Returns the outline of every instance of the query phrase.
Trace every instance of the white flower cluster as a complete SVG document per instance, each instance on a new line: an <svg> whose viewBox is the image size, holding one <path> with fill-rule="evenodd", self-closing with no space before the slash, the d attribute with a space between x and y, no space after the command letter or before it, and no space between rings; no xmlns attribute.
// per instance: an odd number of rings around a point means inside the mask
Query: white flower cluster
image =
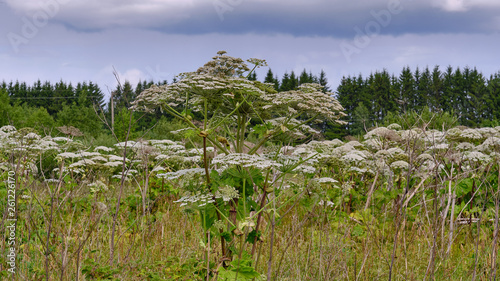
<svg viewBox="0 0 500 281"><path fill-rule="evenodd" d="M201 168L193 168L189 169L185 169L174 172L170 172L161 174L158 174L157 177L162 178L168 179L169 180L178 179L186 176L190 177L202 175L204 176L205 174L205 169Z"/></svg>
<svg viewBox="0 0 500 281"><path fill-rule="evenodd" d="M98 151L111 152L115 150L112 148L107 147L103 146L98 146L94 149L94 151Z"/></svg>
<svg viewBox="0 0 500 281"><path fill-rule="evenodd" d="M328 177L324 177L320 178L314 179L317 183L337 183L338 181L332 178Z"/></svg>
<svg viewBox="0 0 500 281"><path fill-rule="evenodd" d="M108 186L106 184L99 180L96 181L88 184L87 183L88 188L89 186L90 188L91 193L93 193L101 191L106 191L108 190Z"/></svg>
<svg viewBox="0 0 500 281"><path fill-rule="evenodd" d="M388 124L387 129L397 131L402 130L402 128L399 124L395 123L393 123L389 125Z"/></svg>
<svg viewBox="0 0 500 281"><path fill-rule="evenodd" d="M424 134L423 135L424 140L428 146L429 145L440 144L445 143L447 142L446 135L446 134L447 133L436 130L430 130Z"/></svg>
<svg viewBox="0 0 500 281"><path fill-rule="evenodd" d="M238 192L234 187L226 185L227 186L220 187L215 193L215 198L222 198L224 202L227 202L233 199L235 199L239 197L239 193Z"/></svg>
<svg viewBox="0 0 500 281"><path fill-rule="evenodd" d="M215 157L212 161L213 164L223 166L236 165L244 167L251 167L261 169L266 169L280 167L283 165L275 161L261 157L256 155L252 155L241 153L231 153L226 155L219 155Z"/></svg>
<svg viewBox="0 0 500 281"><path fill-rule="evenodd" d="M234 58L225 55L216 57L210 62L196 72L186 73L180 75L181 79L177 82L169 85L153 86L140 94L132 104L131 109L136 110L150 111L161 105L165 105L171 108L183 104L188 104L192 110L199 111L203 109L204 100L209 99L214 102L219 103L226 101L228 106L230 104L235 92L242 93L251 93L258 96L264 93L262 89L256 86L258 82L242 78L234 74L248 69L241 59Z"/></svg>
<svg viewBox="0 0 500 281"><path fill-rule="evenodd" d="M434 157L431 155L427 153L423 153L418 156L417 156L416 160L422 162L430 161L434 161Z"/></svg>
<svg viewBox="0 0 500 281"><path fill-rule="evenodd" d="M361 151L356 150L352 150L340 158L343 160L348 163L357 163L365 160L366 158L365 154Z"/></svg>
<svg viewBox="0 0 500 281"><path fill-rule="evenodd" d="M422 136L423 132L420 128L413 128L409 130L398 131L398 133L403 140L411 140L416 138L420 138Z"/></svg>
<svg viewBox="0 0 500 281"><path fill-rule="evenodd" d="M386 139L391 141L395 141L400 139L400 138L396 131L385 127L378 127L368 132L364 137L366 140L375 138Z"/></svg>
<svg viewBox="0 0 500 281"><path fill-rule="evenodd" d="M305 133L306 134L310 134L315 135L320 134L320 132L305 124L301 124L299 120L292 118L279 117L265 121L275 127L274 131L275 130L280 130L284 133L286 133L298 139L302 139L306 137Z"/></svg>
<svg viewBox="0 0 500 281"><path fill-rule="evenodd" d="M331 201L327 201L321 200L318 204L318 205L323 206L324 206L326 202L326 206L328 207L334 207L335 204Z"/></svg>
<svg viewBox="0 0 500 281"><path fill-rule="evenodd" d="M341 122L337 120L346 115L342 112L344 109L331 93L322 93L322 87L318 84L314 84L306 83L299 86L298 90L275 93L266 93L261 97L269 103L268 109L285 106L293 109L298 112L308 113L311 117L318 115L318 119L323 119Z"/></svg>
<svg viewBox="0 0 500 281"><path fill-rule="evenodd" d="M432 150L447 150L449 148L449 144L447 143L439 143L441 144L436 144L430 147L429 149Z"/></svg>
<svg viewBox="0 0 500 281"><path fill-rule="evenodd" d="M179 200L175 201L172 202L177 203L181 203L180 205L181 207L190 204L198 204L199 207L205 206L207 204L214 203L213 196L212 194L205 194L197 193L199 194L190 195L181 197Z"/></svg>
<svg viewBox="0 0 500 281"><path fill-rule="evenodd" d="M17 131L15 127L10 125L5 125L7 126L3 126L0 128L0 132L2 133L6 133L6 134L10 133L15 132Z"/></svg>
<svg viewBox="0 0 500 281"><path fill-rule="evenodd" d="M483 136L478 130L474 129L465 129L461 132L460 136L465 139L473 141L483 139Z"/></svg>
<svg viewBox="0 0 500 281"><path fill-rule="evenodd" d="M316 173L316 168L315 168L311 166L302 164L298 166L292 171L295 172L306 174L312 174Z"/></svg>
<svg viewBox="0 0 500 281"><path fill-rule="evenodd" d="M461 151L468 150L472 150L476 147L472 144L467 142L461 142L463 143L460 143L455 147L459 150L463 150Z"/></svg>
<svg viewBox="0 0 500 281"><path fill-rule="evenodd" d="M390 167L393 169L407 170L409 167L409 166L408 162L400 160L398 161L396 161L390 164Z"/></svg>
<svg viewBox="0 0 500 281"><path fill-rule="evenodd" d="M464 160L468 161L477 162L486 163L491 161L491 157L481 152L475 151L469 151L471 152L466 152L464 156Z"/></svg>

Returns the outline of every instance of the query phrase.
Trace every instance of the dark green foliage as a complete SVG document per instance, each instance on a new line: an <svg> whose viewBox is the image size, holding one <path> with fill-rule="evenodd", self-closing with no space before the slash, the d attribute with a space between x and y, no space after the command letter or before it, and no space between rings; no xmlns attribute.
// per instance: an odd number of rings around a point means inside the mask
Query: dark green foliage
<svg viewBox="0 0 500 281"><path fill-rule="evenodd" d="M355 109L353 115L352 134L355 135L362 135L366 133L368 129L372 127L373 123L371 119L370 113L367 107L361 102L359 102L357 107Z"/></svg>
<svg viewBox="0 0 500 281"><path fill-rule="evenodd" d="M115 124L114 131L119 141L124 141L127 139L134 139L138 136L139 132L137 130L138 125L135 118L134 113L125 108L122 108L115 116Z"/></svg>
<svg viewBox="0 0 500 281"><path fill-rule="evenodd" d="M274 88L276 91L279 90L280 84L278 79L276 75L275 77L271 69L269 69L263 82L266 83L270 83L274 84Z"/></svg>
<svg viewBox="0 0 500 281"><path fill-rule="evenodd" d="M121 271L121 269L117 268L111 268L113 267L107 265L103 265L102 263L94 261L93 259L88 259L84 261L82 268L82 273L87 277L93 280L119 280L114 278L113 277L113 276Z"/></svg>
<svg viewBox="0 0 500 281"><path fill-rule="evenodd" d="M257 80L257 76L256 72L252 72L248 77L248 80L255 81Z"/></svg>
<svg viewBox="0 0 500 281"><path fill-rule="evenodd" d="M409 129L415 127L424 127L424 126L428 129L434 129L439 130L448 129L458 125L458 119L453 112L432 112L429 107L425 107L419 112L412 110L408 111L403 114L397 114L390 112L384 119L381 123L384 127L394 123L399 124L404 129Z"/></svg>
<svg viewBox="0 0 500 281"><path fill-rule="evenodd" d="M313 82L316 83L316 82L323 86L324 88L324 92L329 92L330 90L331 89L327 86L328 82L328 81L326 77L326 73L322 70L321 70L319 78L313 77Z"/></svg>
<svg viewBox="0 0 500 281"><path fill-rule="evenodd" d="M409 67L404 68L398 77L392 76L385 70L371 74L366 79L361 76L355 77L343 77L337 89L337 98L344 107L348 124L345 129L350 134L355 135L360 133L360 113L362 113L363 119L374 125L381 124L398 123L404 127L418 124L422 126L424 120L430 121L432 116L434 116L430 126L441 130L444 123L446 127L460 125L471 127L486 126L496 126L500 110L500 76L496 74L487 79L475 68L454 69L449 65L443 72L436 65L431 71L427 66L424 70L416 69L413 73ZM421 114L423 120L417 120ZM361 103L367 109L360 107Z"/></svg>
<svg viewBox="0 0 500 281"><path fill-rule="evenodd" d="M121 87L119 84L114 92L115 109L120 109L126 107L130 107L130 103L134 100L136 96L135 92L130 83L130 82L126 81L125 82Z"/></svg>
<svg viewBox="0 0 500 281"><path fill-rule="evenodd" d="M57 113L57 126L73 126L79 129L83 132L90 134L92 136L97 136L101 128L102 124L92 107L87 107L83 105L79 105L75 102L69 105L67 104L63 105L62 109Z"/></svg>
<svg viewBox="0 0 500 281"><path fill-rule="evenodd" d="M403 68L399 75L391 75L385 70L375 72L366 77L360 75L343 77L336 90L336 97L345 109L347 125L326 123L316 126L327 139L362 134L368 127L396 122L404 126L416 122L417 115L424 114L424 118L435 116L442 121L432 121L432 126L446 122L471 127L498 126L500 118L500 73L496 73L486 78L477 69L466 67L462 69L449 66L442 70L438 67L412 70L408 66ZM49 132L54 130L55 126L70 125L76 127L89 136L110 135L110 131L97 117L94 109L103 109L108 123L111 124L110 102L104 100L104 95L98 86L91 81L79 83L75 86L61 81L54 83L37 81L32 85L18 81L8 83L4 81L0 84L0 125L13 125L18 128L31 126L40 132ZM322 69L318 76L304 70L298 75L293 71L285 73L281 79L269 69L262 82L274 84L275 90L285 91L294 90L300 85L306 83L318 83L324 86L323 92L330 91L326 74ZM154 129L145 137L166 138L176 138L169 132L180 127L168 125L174 120L166 119L159 110L151 114L133 113L133 119L137 121L132 131L133 136L141 135L153 127ZM125 126L120 114L124 108L128 108L135 97L155 83L151 81L141 81L134 87L127 81L122 86L114 90L114 102L115 122L119 122L118 126ZM254 73L248 78L253 80L258 78ZM160 85L168 83L164 81L156 83ZM125 136L125 132L120 132L121 137ZM402 116L410 118L404 121ZM458 120L454 121L455 114Z"/></svg>

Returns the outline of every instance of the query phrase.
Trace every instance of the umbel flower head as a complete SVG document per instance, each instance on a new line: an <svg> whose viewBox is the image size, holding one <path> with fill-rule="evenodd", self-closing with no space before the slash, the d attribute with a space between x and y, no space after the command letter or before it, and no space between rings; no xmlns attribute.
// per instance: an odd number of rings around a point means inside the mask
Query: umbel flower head
<svg viewBox="0 0 500 281"><path fill-rule="evenodd" d="M342 112L343 108L331 93L323 93L320 84L303 84L296 90L278 93L274 90L272 86L258 81L252 81L242 76L250 70L242 59L227 56L223 50L210 61L195 72L182 73L178 82L168 85L154 86L142 92L132 104L131 110L150 111L158 107L180 118L180 114L173 109L178 106L184 106L192 111L209 112L223 117L234 113L235 109L250 116L254 114L272 116L299 116L303 113L321 120L327 119L334 121L346 115ZM265 60L252 59L248 61L257 67L266 65Z"/></svg>
<svg viewBox="0 0 500 281"><path fill-rule="evenodd" d="M304 113L310 116L317 116L318 120L324 119L344 123L337 120L346 115L342 112L344 109L338 101L334 98L332 93L323 93L322 90L323 86L315 83L306 83L299 86L297 90L275 93L276 92L266 93L262 98L269 103L263 108L271 110L283 109L295 115L297 112Z"/></svg>
<svg viewBox="0 0 500 281"><path fill-rule="evenodd" d="M196 72L198 74L205 74L210 76L223 77L232 77L230 76L238 77L242 75L246 72L250 70L247 66L242 59L229 56L226 55L227 51L219 51L216 56L214 56L212 61L207 62L204 66L199 68Z"/></svg>

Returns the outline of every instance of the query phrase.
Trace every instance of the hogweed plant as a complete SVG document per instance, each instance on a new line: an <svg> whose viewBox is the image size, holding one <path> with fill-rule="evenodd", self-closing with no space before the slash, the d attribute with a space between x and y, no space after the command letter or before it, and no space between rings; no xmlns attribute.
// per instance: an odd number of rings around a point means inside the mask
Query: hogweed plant
<svg viewBox="0 0 500 281"><path fill-rule="evenodd" d="M230 117L208 115L206 130L200 121L201 113L190 112L187 119L196 126L177 132L185 137L182 143L169 140L130 140L108 147L89 147L82 144L72 129L63 129L65 137L42 136L29 129L18 129L8 126L0 128L0 165L2 180L6 181L10 170L16 173L18 264L19 280L68 280L118 278L122 280L153 279L181 280L185 278L231 280L262 279L265 274L271 279L366 280L389 277L396 279L496 279L498 263L500 127L476 129L457 127L441 131L421 127L404 130L395 124L374 129L358 140L314 140L303 142L304 135L316 133L312 122L305 124L307 115L294 116L295 121L273 110L262 122L251 115L239 150L236 110ZM114 217L122 182L124 189L118 217ZM111 245L115 248L114 266L108 264ZM259 148L252 151L266 134L272 134ZM0 182L0 193L7 197L5 182ZM111 244L112 229L116 222L116 240ZM0 201L5 216L8 201ZM266 106L266 102L253 97L254 102ZM210 131L203 145L203 131ZM4 238L1 247L5 250L9 246ZM185 108L175 107L181 114ZM291 143L298 138L300 144Z"/></svg>
<svg viewBox="0 0 500 281"><path fill-rule="evenodd" d="M293 141L312 133L319 133L311 127L315 122L338 121L343 116L342 107L331 93L323 93L320 84L303 84L293 91L276 92L271 85L247 79L257 67L266 66L266 61L258 59L249 59L252 69L240 58L231 57L220 51L214 58L196 71L178 75L180 80L170 85L154 86L142 92L133 103L132 109L150 111L158 108L184 122L201 141L201 165L197 169L180 170L158 175L183 186L184 196L177 201L182 206L198 213L203 231L202 243L207 255L207 277L218 274L221 280L232 280L236 278L254 278L260 275L255 270L256 253L258 242L264 239L262 232L264 214L275 216L280 208L298 196L286 197L287 192L277 192L288 185L289 175L300 173L301 166L306 165L308 159L298 157L293 161L280 161L283 155L279 148L262 153L263 149L273 141ZM221 248L215 264L211 264L208 258L213 246ZM260 140L254 144L248 141L252 136ZM214 243L214 235L219 237L219 246ZM198 117L202 122L195 122Z"/></svg>

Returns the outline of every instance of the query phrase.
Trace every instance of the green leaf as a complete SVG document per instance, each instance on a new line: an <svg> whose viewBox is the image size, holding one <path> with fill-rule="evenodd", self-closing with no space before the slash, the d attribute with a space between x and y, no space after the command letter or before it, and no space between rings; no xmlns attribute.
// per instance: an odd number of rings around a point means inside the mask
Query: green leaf
<svg viewBox="0 0 500 281"><path fill-rule="evenodd" d="M248 233L246 241L247 243L252 244L253 244L255 240L256 242L255 238L257 237L257 241L261 236L262 235L261 231L258 231L258 233L255 229Z"/></svg>

